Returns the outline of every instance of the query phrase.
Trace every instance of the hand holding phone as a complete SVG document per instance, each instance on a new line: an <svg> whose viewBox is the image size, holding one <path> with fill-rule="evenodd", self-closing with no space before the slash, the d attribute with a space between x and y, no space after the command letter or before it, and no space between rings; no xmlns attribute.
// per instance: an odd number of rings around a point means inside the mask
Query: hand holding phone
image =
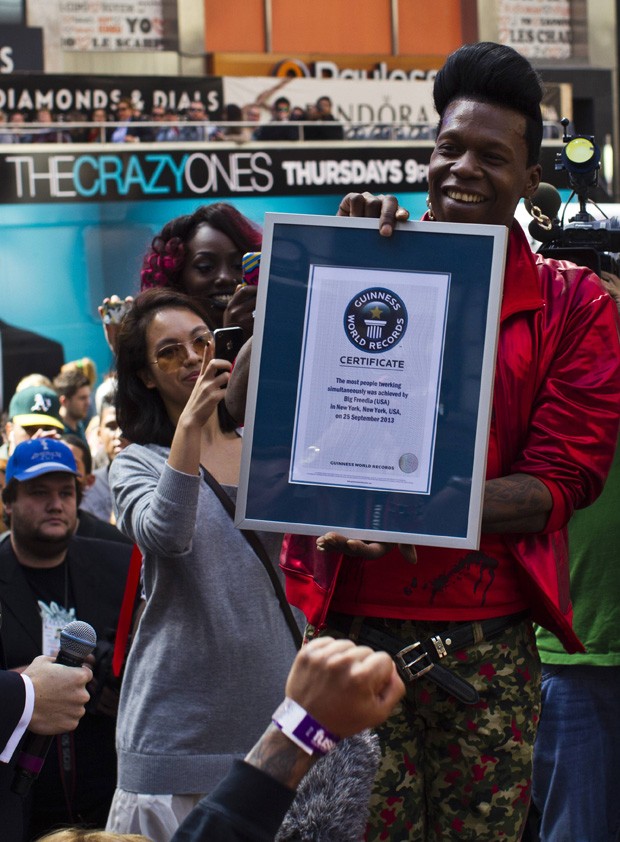
<svg viewBox="0 0 620 842"><path fill-rule="evenodd" d="M100 314L104 325L113 324L120 324L124 315L131 307L134 300L130 297L124 300L120 300L116 295L109 298L105 299L99 309Z"/></svg>
<svg viewBox="0 0 620 842"><path fill-rule="evenodd" d="M122 301L117 295L113 295L108 298L104 298L102 304L97 308L102 321L105 338L108 345L114 354L116 354L116 347L120 322L125 314L131 307L133 303L133 297L128 296Z"/></svg>

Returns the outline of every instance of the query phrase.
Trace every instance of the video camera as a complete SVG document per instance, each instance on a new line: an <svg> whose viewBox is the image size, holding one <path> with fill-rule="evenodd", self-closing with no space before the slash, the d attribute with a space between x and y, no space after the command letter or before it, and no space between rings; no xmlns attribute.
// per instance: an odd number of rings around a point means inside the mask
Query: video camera
<svg viewBox="0 0 620 842"><path fill-rule="evenodd" d="M551 184L541 183L535 194L524 204L535 219L529 225L530 235L543 244L537 251L545 257L569 260L579 265L586 266L598 274L604 270L620 275L620 219L614 217L597 220L585 209L588 202L598 208L589 195L590 190L598 185L598 177L601 164L600 150L593 136L567 135L568 119L560 120L564 128L564 148L556 156L555 169L567 171L569 185L573 191L566 204L561 220L557 217L562 201L559 192ZM575 195L579 202L579 212L564 226L563 221L569 203Z"/></svg>

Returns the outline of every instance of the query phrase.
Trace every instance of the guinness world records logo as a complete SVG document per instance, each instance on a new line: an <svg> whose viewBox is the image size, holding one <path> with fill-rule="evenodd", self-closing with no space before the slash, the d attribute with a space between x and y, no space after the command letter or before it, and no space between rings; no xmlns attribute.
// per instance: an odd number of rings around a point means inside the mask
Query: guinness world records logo
<svg viewBox="0 0 620 842"><path fill-rule="evenodd" d="M362 291L352 298L345 309L344 320L344 330L350 342L358 349L370 353L382 353L395 347L401 340L405 334L408 322L408 315L404 302L397 294L387 288L373 287Z"/></svg>

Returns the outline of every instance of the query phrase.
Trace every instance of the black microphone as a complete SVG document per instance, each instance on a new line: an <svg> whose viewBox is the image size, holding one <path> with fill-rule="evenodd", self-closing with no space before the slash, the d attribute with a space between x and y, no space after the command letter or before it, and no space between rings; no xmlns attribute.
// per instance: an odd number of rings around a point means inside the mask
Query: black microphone
<svg viewBox="0 0 620 842"><path fill-rule="evenodd" d="M562 200L558 190L552 185L548 183L541 182L533 195L528 199L524 200L525 208L531 213L532 206L535 205L539 207L542 213L552 219L556 218L562 203Z"/></svg>
<svg viewBox="0 0 620 842"><path fill-rule="evenodd" d="M27 731L19 754L17 758L12 786L12 791L23 797L28 794L31 784L39 775L54 737L50 736L37 734ZM92 626L87 623L75 620L66 625L60 634L60 647L55 663L71 667L81 667L87 657L95 648L97 641L96 633Z"/></svg>
<svg viewBox="0 0 620 842"><path fill-rule="evenodd" d="M545 244L557 239L562 229L558 221L559 220L552 220L552 225L551 229L545 229L534 219L528 224L528 230L533 239L534 239L541 243Z"/></svg>
<svg viewBox="0 0 620 842"><path fill-rule="evenodd" d="M535 218L528 226L529 233L532 237L540 242L545 243L556 239L561 231L561 227L557 215L562 203L561 197L557 189L551 184L541 182L533 195L524 201L527 210L531 215L534 204L540 209L541 213L549 217L552 223L551 229L546 231Z"/></svg>

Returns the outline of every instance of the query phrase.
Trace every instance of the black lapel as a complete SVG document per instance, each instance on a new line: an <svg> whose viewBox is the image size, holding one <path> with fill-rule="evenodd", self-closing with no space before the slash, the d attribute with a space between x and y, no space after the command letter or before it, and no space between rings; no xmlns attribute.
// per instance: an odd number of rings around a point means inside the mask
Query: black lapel
<svg viewBox="0 0 620 842"><path fill-rule="evenodd" d="M13 623L20 627L21 631L25 632L34 645L37 653L41 653L42 643L42 628L40 615L37 603L22 572L21 567L14 553L9 538L0 544L0 598L2 602L4 637L8 632L10 627Z"/></svg>
<svg viewBox="0 0 620 842"><path fill-rule="evenodd" d="M93 560L88 552L84 552L84 547L80 548L81 541L86 540L74 536L71 540L67 555L72 592L74 597L77 619L91 624L95 629L99 628L100 600L106 599L105 588L102 589L102 576L97 575L98 559Z"/></svg>

